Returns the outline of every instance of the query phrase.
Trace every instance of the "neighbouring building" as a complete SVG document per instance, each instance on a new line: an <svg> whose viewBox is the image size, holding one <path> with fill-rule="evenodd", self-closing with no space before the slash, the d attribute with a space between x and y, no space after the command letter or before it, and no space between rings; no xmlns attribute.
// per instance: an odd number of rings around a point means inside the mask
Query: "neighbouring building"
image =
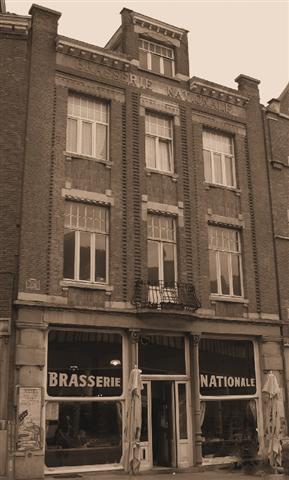
<svg viewBox="0 0 289 480"><path fill-rule="evenodd" d="M258 80L239 74L236 90L189 75L187 31L124 8L121 13L122 24L104 48L58 35L58 12L33 4L27 17L6 12L2 2L0 20L1 119L0 239L0 477L20 479L43 478L45 474L121 469L129 373L136 364L142 371L141 470L155 466L181 468L234 461L247 440L258 449L265 441L262 389L267 372L274 371L283 390L286 406L289 376L284 360L288 355L288 181L288 89L265 109L259 102Z"/></svg>

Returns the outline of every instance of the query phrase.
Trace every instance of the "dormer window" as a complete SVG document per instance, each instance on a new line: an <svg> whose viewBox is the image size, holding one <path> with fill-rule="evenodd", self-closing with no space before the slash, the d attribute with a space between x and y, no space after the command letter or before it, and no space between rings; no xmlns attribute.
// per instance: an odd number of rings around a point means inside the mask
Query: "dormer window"
<svg viewBox="0 0 289 480"><path fill-rule="evenodd" d="M140 67L153 71L155 73L161 74L166 76L173 77L175 73L174 70L174 52L172 48L166 47L143 39L139 39L139 57Z"/></svg>

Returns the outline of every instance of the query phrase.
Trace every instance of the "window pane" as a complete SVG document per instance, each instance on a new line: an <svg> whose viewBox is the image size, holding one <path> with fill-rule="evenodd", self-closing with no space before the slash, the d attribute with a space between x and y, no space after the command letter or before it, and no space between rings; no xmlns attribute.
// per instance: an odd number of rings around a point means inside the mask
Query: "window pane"
<svg viewBox="0 0 289 480"><path fill-rule="evenodd" d="M152 71L156 73L160 73L160 58L162 58L158 55L154 55L156 54L151 53L151 59Z"/></svg>
<svg viewBox="0 0 289 480"><path fill-rule="evenodd" d="M97 158L106 159L107 157L107 128L105 125L97 124L95 126L96 137L95 142L95 154Z"/></svg>
<svg viewBox="0 0 289 480"><path fill-rule="evenodd" d="M241 286L240 264L240 259L239 255L236 255L232 254L231 257L232 265L233 285L233 295L237 295L240 296L242 295Z"/></svg>
<svg viewBox="0 0 289 480"><path fill-rule="evenodd" d="M91 156L92 154L92 124L87 122L82 122L82 149L81 153L84 155L88 155Z"/></svg>
<svg viewBox="0 0 289 480"><path fill-rule="evenodd" d="M226 181L226 185L229 186L234 186L233 167L233 163L232 165L233 160L232 157L225 156L225 167Z"/></svg>
<svg viewBox="0 0 289 480"><path fill-rule="evenodd" d="M143 384L143 389L141 393L142 416L141 430L141 434L140 441L143 442L147 442L148 440L148 399L147 384Z"/></svg>
<svg viewBox="0 0 289 480"><path fill-rule="evenodd" d="M74 270L75 250L75 232L71 231L72 230L65 229L64 234L64 255L63 272L63 276L64 278L73 279L75 278Z"/></svg>
<svg viewBox="0 0 289 480"><path fill-rule="evenodd" d="M144 51L140 49L139 52L139 57L140 67L145 68L147 69L148 67L147 57L147 53Z"/></svg>
<svg viewBox="0 0 289 480"><path fill-rule="evenodd" d="M170 170L171 172L170 150L170 142L159 139L159 156L160 154L159 162L159 166L160 170L169 172Z"/></svg>
<svg viewBox="0 0 289 480"><path fill-rule="evenodd" d="M149 168L156 168L156 160L155 141L156 141L155 138L148 136L146 136L145 146L146 156L146 166Z"/></svg>
<svg viewBox="0 0 289 480"><path fill-rule="evenodd" d="M213 166L215 179L215 183L221 184L223 183L222 178L222 170L221 155L214 153L213 158Z"/></svg>
<svg viewBox="0 0 289 480"><path fill-rule="evenodd" d="M106 237L103 235L95 235L95 281L98 282L105 282L106 280Z"/></svg>
<svg viewBox="0 0 289 480"><path fill-rule="evenodd" d="M80 235L80 247L79 258L80 256L79 263L79 279L82 280L90 280L91 278L90 272L91 260L91 254L90 256L91 251L90 247L91 235L89 232L82 232L81 230Z"/></svg>
<svg viewBox="0 0 289 480"><path fill-rule="evenodd" d="M156 284L159 280L159 263L158 242L148 241L148 280L149 284Z"/></svg>
<svg viewBox="0 0 289 480"><path fill-rule="evenodd" d="M71 152L77 153L77 120L72 119L68 117L67 124L67 150Z"/></svg>
<svg viewBox="0 0 289 480"><path fill-rule="evenodd" d="M209 262L210 282L210 292L213 293L218 293L218 289L217 276L216 262L217 252L215 251L210 251L209 254Z"/></svg>
<svg viewBox="0 0 289 480"><path fill-rule="evenodd" d="M122 338L120 334L105 333L97 331L61 330L53 330L49 332L48 359L47 392L50 397L107 397L120 396L122 393ZM112 365L111 360L117 360L117 364Z"/></svg>
<svg viewBox="0 0 289 480"><path fill-rule="evenodd" d="M228 254L225 252L219 252L220 265L221 277L221 293L225 295L229 295L230 293L229 279L228 260Z"/></svg>
<svg viewBox="0 0 289 480"><path fill-rule="evenodd" d="M144 335L140 338L139 345L139 365L142 370L143 374L186 374L185 359L184 337L178 336L152 335ZM152 388L154 383L157 383L152 381ZM166 382L157 382L161 384Z"/></svg>
<svg viewBox="0 0 289 480"><path fill-rule="evenodd" d="M165 75L170 76L172 77L173 75L172 65L172 61L168 59L164 58L163 57L164 73Z"/></svg>
<svg viewBox="0 0 289 480"><path fill-rule="evenodd" d="M45 462L48 467L59 467L85 465L106 464L119 463L122 455L122 407L120 402L88 402L84 403L76 402L61 402L56 404L55 410L57 414L53 420L48 420L46 434L46 445Z"/></svg>
<svg viewBox="0 0 289 480"><path fill-rule="evenodd" d="M256 457L258 449L257 418L255 399L248 400L212 401L205 401L203 407L204 415L204 419L202 427L203 447L203 457L206 458L242 455L242 451L249 450L251 459Z"/></svg>
<svg viewBox="0 0 289 480"><path fill-rule="evenodd" d="M180 439L186 439L188 438L187 429L187 415L186 394L186 385L184 384L178 384L178 388L179 416L179 431Z"/></svg>
<svg viewBox="0 0 289 480"><path fill-rule="evenodd" d="M163 256L164 284L166 286L174 286L175 278L175 264L174 245L172 244L163 243Z"/></svg>
<svg viewBox="0 0 289 480"><path fill-rule="evenodd" d="M212 173L211 158L211 154L209 151L205 150L203 151L204 165L204 171L205 181L211 183L212 181Z"/></svg>

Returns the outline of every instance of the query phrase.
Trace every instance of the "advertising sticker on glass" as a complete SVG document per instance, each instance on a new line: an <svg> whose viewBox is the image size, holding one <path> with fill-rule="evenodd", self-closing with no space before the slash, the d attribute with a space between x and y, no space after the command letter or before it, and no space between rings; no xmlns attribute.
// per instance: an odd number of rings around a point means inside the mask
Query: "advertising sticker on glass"
<svg viewBox="0 0 289 480"><path fill-rule="evenodd" d="M199 346L200 384L200 392L202 396L253 395L256 393L256 380L253 343L247 340L230 340L208 339L201 339Z"/></svg>
<svg viewBox="0 0 289 480"><path fill-rule="evenodd" d="M54 330L49 333L48 356L47 389L48 395L54 397L109 397L120 396L122 393L122 338L120 334L93 332Z"/></svg>

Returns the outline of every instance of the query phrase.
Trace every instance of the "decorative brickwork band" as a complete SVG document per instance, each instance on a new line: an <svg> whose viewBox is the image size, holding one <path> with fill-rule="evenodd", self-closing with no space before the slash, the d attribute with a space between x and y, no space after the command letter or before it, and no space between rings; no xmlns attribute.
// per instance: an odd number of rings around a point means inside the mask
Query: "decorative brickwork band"
<svg viewBox="0 0 289 480"><path fill-rule="evenodd" d="M132 115L132 160L133 182L133 207L134 229L134 268L135 280L141 279L141 206L140 183L140 174L139 135L139 103L140 97L138 93L133 92L131 97Z"/></svg>
<svg viewBox="0 0 289 480"><path fill-rule="evenodd" d="M187 134L188 136L187 121L187 112L185 107L181 107L180 110L181 138L181 149L183 172L183 181L184 203L184 223L186 251L187 278L189 283L193 283L193 274L192 245L191 240L192 236L191 219L191 199L190 195L191 187L189 178L188 155Z"/></svg>
<svg viewBox="0 0 289 480"><path fill-rule="evenodd" d="M123 301L127 301L128 292L127 287L127 233L128 229L127 216L127 205L128 201L127 194L127 161L126 157L127 153L126 148L127 137L126 124L126 107L124 104L122 107L122 169L121 173L122 177L122 210L123 214L122 223L122 260L123 276L122 291L123 297Z"/></svg>
<svg viewBox="0 0 289 480"><path fill-rule="evenodd" d="M256 291L256 302L257 312L260 313L262 309L261 306L261 299L260 284L258 264L257 248L256 235L255 212L254 205L254 201L252 179L249 154L248 141L247 136L244 139L245 146L246 163L248 186L248 202L250 214L250 221L252 241L252 250L254 266L255 287Z"/></svg>

